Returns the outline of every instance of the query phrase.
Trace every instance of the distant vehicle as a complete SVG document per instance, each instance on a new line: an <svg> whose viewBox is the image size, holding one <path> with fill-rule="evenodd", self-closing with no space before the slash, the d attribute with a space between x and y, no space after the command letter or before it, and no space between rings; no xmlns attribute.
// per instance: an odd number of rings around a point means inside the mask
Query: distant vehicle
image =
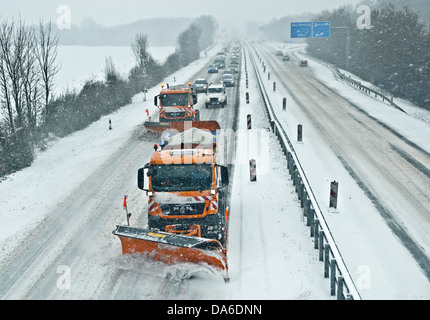
<svg viewBox="0 0 430 320"><path fill-rule="evenodd" d="M210 65L209 65L208 69L208 73L218 73L218 67L216 65L212 64Z"/></svg>
<svg viewBox="0 0 430 320"><path fill-rule="evenodd" d="M230 62L231 64L235 64L235 65L239 64L239 58L231 58Z"/></svg>
<svg viewBox="0 0 430 320"><path fill-rule="evenodd" d="M299 66L303 67L307 67L308 65L308 61L306 60L300 60L299 62Z"/></svg>
<svg viewBox="0 0 430 320"><path fill-rule="evenodd" d="M216 65L218 69L224 69L225 67L225 63L220 61L216 62L215 65Z"/></svg>
<svg viewBox="0 0 430 320"><path fill-rule="evenodd" d="M225 74L229 74L233 76L234 76L236 72L232 69L229 68L227 69L223 72L223 76Z"/></svg>
<svg viewBox="0 0 430 320"><path fill-rule="evenodd" d="M288 55L288 54L285 53L282 58L283 61L289 61L290 59Z"/></svg>
<svg viewBox="0 0 430 320"><path fill-rule="evenodd" d="M233 47L233 52L240 52L240 46L238 45Z"/></svg>
<svg viewBox="0 0 430 320"><path fill-rule="evenodd" d="M228 69L232 70L236 73L240 72L239 71L238 65L230 64L228 67Z"/></svg>
<svg viewBox="0 0 430 320"><path fill-rule="evenodd" d="M278 50L277 52L276 50L276 55L278 56L282 56L283 55L283 51L282 50Z"/></svg>
<svg viewBox="0 0 430 320"><path fill-rule="evenodd" d="M194 87L197 93L206 92L208 85L208 83L206 79L200 78L201 79L196 79L194 83Z"/></svg>
<svg viewBox="0 0 430 320"><path fill-rule="evenodd" d="M207 91L207 97L205 103L205 107L207 108L210 106L215 105L219 105L223 108L226 106L227 102L227 97L225 89L225 85L221 82L217 83L214 83L209 85Z"/></svg>
<svg viewBox="0 0 430 320"><path fill-rule="evenodd" d="M224 74L221 78L221 82L227 87L231 87L235 86L235 82L234 77L232 74Z"/></svg>

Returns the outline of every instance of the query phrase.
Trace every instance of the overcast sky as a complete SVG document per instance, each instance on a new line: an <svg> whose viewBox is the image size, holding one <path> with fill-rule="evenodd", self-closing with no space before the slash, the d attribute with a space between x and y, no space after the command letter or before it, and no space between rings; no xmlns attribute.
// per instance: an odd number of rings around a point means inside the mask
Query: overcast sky
<svg viewBox="0 0 430 320"><path fill-rule="evenodd" d="M84 17L91 17L97 22L106 26L116 25L131 22L142 19L161 17L197 17L201 15L213 15L221 25L226 21L238 21L242 22L250 20L260 23L266 23L275 18L307 12L317 13L325 9L333 9L346 4L356 4L359 0L0 0L0 18L7 18L21 16L27 23L36 22L40 19L56 21L63 11L57 14L57 9L66 6L70 9L72 24L79 24Z"/></svg>

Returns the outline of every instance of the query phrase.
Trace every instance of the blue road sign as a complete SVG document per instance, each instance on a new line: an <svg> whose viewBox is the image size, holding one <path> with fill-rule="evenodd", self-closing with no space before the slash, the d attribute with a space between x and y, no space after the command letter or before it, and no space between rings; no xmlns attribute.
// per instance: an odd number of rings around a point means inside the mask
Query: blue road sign
<svg viewBox="0 0 430 320"><path fill-rule="evenodd" d="M312 37L312 23L310 22L291 22L291 26L290 28L291 34L291 38L308 38Z"/></svg>
<svg viewBox="0 0 430 320"><path fill-rule="evenodd" d="M326 21L327 22L313 22L312 31L312 37L319 38L325 37L329 37L330 35L330 22Z"/></svg>

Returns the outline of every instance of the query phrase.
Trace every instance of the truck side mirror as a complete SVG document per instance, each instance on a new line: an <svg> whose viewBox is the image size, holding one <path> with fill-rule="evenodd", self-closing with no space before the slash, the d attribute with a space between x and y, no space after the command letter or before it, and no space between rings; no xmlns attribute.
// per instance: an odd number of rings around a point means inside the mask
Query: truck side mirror
<svg viewBox="0 0 430 320"><path fill-rule="evenodd" d="M154 105L157 106L158 106L158 95L154 97Z"/></svg>
<svg viewBox="0 0 430 320"><path fill-rule="evenodd" d="M144 190L144 168L140 168L139 170L138 168L137 184L139 189Z"/></svg>
<svg viewBox="0 0 430 320"><path fill-rule="evenodd" d="M225 166L221 166L221 187L225 187L228 186L229 182L228 168Z"/></svg>
<svg viewBox="0 0 430 320"><path fill-rule="evenodd" d="M147 175L149 168L149 164L146 164L143 168L139 168L138 170L137 181L138 188L142 190L147 191L148 189L148 187L145 188L145 180L148 175Z"/></svg>

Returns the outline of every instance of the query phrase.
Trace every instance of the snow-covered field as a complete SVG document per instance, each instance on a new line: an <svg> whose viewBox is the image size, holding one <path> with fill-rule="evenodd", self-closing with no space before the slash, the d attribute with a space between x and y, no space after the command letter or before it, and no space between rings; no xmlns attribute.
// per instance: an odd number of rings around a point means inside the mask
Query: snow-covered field
<svg viewBox="0 0 430 320"><path fill-rule="evenodd" d="M58 95L68 90L80 90L87 80L92 80L105 81L104 69L106 64L106 58L111 57L116 69L123 78L127 78L129 70L136 65L136 60L132 52L131 47L111 46L58 46L58 62L61 67L55 78L55 94ZM155 60L161 63L175 50L174 46L168 47L150 47L149 51Z"/></svg>
<svg viewBox="0 0 430 320"><path fill-rule="evenodd" d="M254 138L250 132L238 136L239 145L232 192L229 258L231 283L227 286L217 283L204 295L203 299L330 299L328 280L323 278L323 270L307 228L303 223L298 200L288 176L285 162L273 135L267 130L260 99L251 99L250 104L245 103L244 76L240 88L240 104L239 129L246 133L246 114L253 114L253 129L261 135ZM392 234L362 191L307 123L303 123L306 130L305 142L294 145L304 168L311 168L307 174L311 181L318 181L312 187L319 195L319 201L351 274L364 299L430 299L430 284L409 254ZM125 144L136 129L146 119L145 108L155 115L156 110L151 99L160 90L157 86L148 90L148 101L143 101L141 93L133 99L133 103L94 123L86 129L54 142L46 152L38 155L32 166L10 176L0 183L0 269L15 253L16 245L33 231L57 205L90 176L113 154L125 148ZM363 94L343 83L336 80L327 68L312 62L309 67L322 82L343 94L371 114L430 152L428 114L417 109L409 104L398 101L411 117L394 111L389 106ZM288 96L288 112L282 115L287 133L294 137L296 124L301 120L295 101L279 86L278 91L271 94L274 101L281 101L281 97ZM341 189L338 210L328 210L328 184L334 177L350 189ZM209 58L201 59L165 80L169 83L174 75L178 81L187 81L208 62ZM248 157L257 157L258 182L249 182ZM104 64L104 54L110 54L116 63L113 52L105 52L102 56L100 64L88 69L88 74L100 71ZM249 68L251 93L256 86ZM108 119L112 120L114 130L107 130ZM261 153L266 147L270 152L270 159ZM214 47L208 56L214 55L220 47ZM116 249L120 255L119 240L110 253ZM356 215L357 208L365 214ZM266 84L270 92L271 82Z"/></svg>

